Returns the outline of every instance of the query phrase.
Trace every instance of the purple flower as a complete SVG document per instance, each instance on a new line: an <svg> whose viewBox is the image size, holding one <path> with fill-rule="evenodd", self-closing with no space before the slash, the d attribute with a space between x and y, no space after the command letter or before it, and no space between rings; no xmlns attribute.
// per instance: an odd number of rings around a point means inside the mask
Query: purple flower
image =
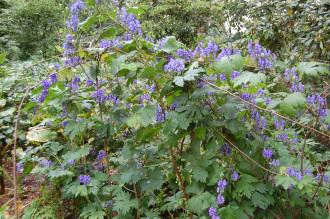
<svg viewBox="0 0 330 219"><path fill-rule="evenodd" d="M176 53L178 57L182 58L183 59L187 62L189 62L193 55L191 50L186 50L179 48L181 49L178 49Z"/></svg>
<svg viewBox="0 0 330 219"><path fill-rule="evenodd" d="M185 66L183 60L179 59L173 59L171 58L169 62L164 66L164 71L167 72L182 72L184 70Z"/></svg>
<svg viewBox="0 0 330 219"><path fill-rule="evenodd" d="M259 68L263 70L266 69L272 68L275 57L270 51L264 48L258 43L249 42L248 45L248 52L251 57L257 61Z"/></svg>
<svg viewBox="0 0 330 219"><path fill-rule="evenodd" d="M231 174L231 178L233 181L237 181L240 177L237 171L233 171L232 176Z"/></svg>
<svg viewBox="0 0 330 219"><path fill-rule="evenodd" d="M86 82L86 86L90 86L94 85L94 81L90 79L89 78Z"/></svg>
<svg viewBox="0 0 330 219"><path fill-rule="evenodd" d="M226 81L226 75L222 73L219 75L220 80L222 81Z"/></svg>
<svg viewBox="0 0 330 219"><path fill-rule="evenodd" d="M75 164L75 160L71 159L70 158L67 162L67 164L71 166Z"/></svg>
<svg viewBox="0 0 330 219"><path fill-rule="evenodd" d="M273 160L268 164L271 166L276 167L280 165L280 161L276 159L275 161L275 159Z"/></svg>
<svg viewBox="0 0 330 219"><path fill-rule="evenodd" d="M72 67L76 66L82 62L82 59L78 56L73 56L75 57L70 57L65 59L64 61L66 66L68 66Z"/></svg>
<svg viewBox="0 0 330 219"><path fill-rule="evenodd" d="M223 198L222 194L218 194L217 198L217 202L219 206L223 205L225 201L224 196Z"/></svg>
<svg viewBox="0 0 330 219"><path fill-rule="evenodd" d="M233 55L237 54L241 54L240 50L229 48L226 48L222 49L222 50L217 57L216 60L219 60L224 57Z"/></svg>
<svg viewBox="0 0 330 219"><path fill-rule="evenodd" d="M156 117L156 121L160 123L164 122L166 118L166 112L164 111L160 105L158 105L157 108Z"/></svg>
<svg viewBox="0 0 330 219"><path fill-rule="evenodd" d="M222 153L226 156L230 156L231 152L231 150L230 146L226 143L221 147L220 152L221 150L221 154Z"/></svg>
<svg viewBox="0 0 330 219"><path fill-rule="evenodd" d="M316 116L324 117L328 115L326 103L325 99L322 96L318 94L316 95L309 95L307 98L307 103L310 108L318 115Z"/></svg>
<svg viewBox="0 0 330 219"><path fill-rule="evenodd" d="M97 100L95 101L98 103L103 103L107 100L107 96L105 95L105 91L100 89L99 89L97 90L96 91L96 92L91 94L91 97Z"/></svg>
<svg viewBox="0 0 330 219"><path fill-rule="evenodd" d="M57 74L56 72L51 74L50 73L49 77L52 84L57 82L58 79Z"/></svg>
<svg viewBox="0 0 330 219"><path fill-rule="evenodd" d="M117 17L120 21L123 26L128 28L129 32L134 35L142 35L141 25L139 20L137 20L135 16L133 14L127 13L126 9L124 7L117 13Z"/></svg>
<svg viewBox="0 0 330 219"><path fill-rule="evenodd" d="M283 119L277 120L277 117L276 116L272 117L274 118L274 125L276 129L276 130L280 130L284 129L285 125L285 123Z"/></svg>
<svg viewBox="0 0 330 219"><path fill-rule="evenodd" d="M208 210L208 213L211 218L212 219L220 218L217 216L217 212L216 208L212 207L211 206Z"/></svg>
<svg viewBox="0 0 330 219"><path fill-rule="evenodd" d="M153 84L150 86L148 85L149 84L145 85L146 90L150 91L151 93L155 92L156 86L157 85Z"/></svg>
<svg viewBox="0 0 330 219"><path fill-rule="evenodd" d="M231 74L231 80L233 80L238 77L240 76L240 72L236 71L233 71Z"/></svg>
<svg viewBox="0 0 330 219"><path fill-rule="evenodd" d="M288 140L288 134L286 133L281 133L277 135L277 138L282 141L284 141Z"/></svg>
<svg viewBox="0 0 330 219"><path fill-rule="evenodd" d="M217 184L217 191L218 193L223 192L226 186L227 186L227 182L226 179L220 179Z"/></svg>
<svg viewBox="0 0 330 219"><path fill-rule="evenodd" d="M104 150L100 150L98 153L97 158L95 159L99 160L103 160L103 158L105 158L107 154L106 153Z"/></svg>
<svg viewBox="0 0 330 219"><path fill-rule="evenodd" d="M21 163L17 163L16 165L16 169L18 173L23 173L24 168L24 164Z"/></svg>
<svg viewBox="0 0 330 219"><path fill-rule="evenodd" d="M48 80L46 79L41 82L42 84L43 90L48 90L51 85L51 82Z"/></svg>
<svg viewBox="0 0 330 219"><path fill-rule="evenodd" d="M263 151L263 157L267 159L271 159L273 155L273 153L272 149L268 148L264 148Z"/></svg>
<svg viewBox="0 0 330 219"><path fill-rule="evenodd" d="M299 170L297 170L292 167L288 167L287 170L287 174L290 176L297 177L295 178L299 181L301 181L303 177Z"/></svg>
<svg viewBox="0 0 330 219"><path fill-rule="evenodd" d="M174 110L179 107L179 104L176 102L174 102L169 108L170 110Z"/></svg>
<svg viewBox="0 0 330 219"><path fill-rule="evenodd" d="M88 175L80 175L79 178L80 184L87 185L90 183L91 179L92 178Z"/></svg>
<svg viewBox="0 0 330 219"><path fill-rule="evenodd" d="M44 160L39 161L39 165L44 168L48 168L51 167L52 163L53 162L46 159L42 159Z"/></svg>

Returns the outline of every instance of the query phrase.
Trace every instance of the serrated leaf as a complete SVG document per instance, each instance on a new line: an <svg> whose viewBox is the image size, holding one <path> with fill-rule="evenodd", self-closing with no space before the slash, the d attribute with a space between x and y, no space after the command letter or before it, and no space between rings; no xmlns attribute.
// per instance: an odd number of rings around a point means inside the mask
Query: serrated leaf
<svg viewBox="0 0 330 219"><path fill-rule="evenodd" d="M175 85L180 86L178 87L183 87L184 85L184 78L181 76L177 76L173 79L175 80L173 81Z"/></svg>
<svg viewBox="0 0 330 219"><path fill-rule="evenodd" d="M114 197L114 205L113 209L119 213L121 215L126 215L132 208L136 208L137 204L136 200L133 200L131 199L129 194L125 192L121 191Z"/></svg>
<svg viewBox="0 0 330 219"><path fill-rule="evenodd" d="M211 194L208 192L203 192L203 193L193 196L188 200L188 209L200 215L204 212L203 211L210 207L211 205L215 204L215 197Z"/></svg>
<svg viewBox="0 0 330 219"><path fill-rule="evenodd" d="M252 196L252 202L255 207L258 207L265 210L272 202L272 198L269 196L264 195L258 192L254 192Z"/></svg>
<svg viewBox="0 0 330 219"><path fill-rule="evenodd" d="M308 76L314 77L318 77L321 75L326 75L330 73L330 69L328 64L317 62L300 62L297 66L297 70L303 77L305 76L310 77Z"/></svg>
<svg viewBox="0 0 330 219"><path fill-rule="evenodd" d="M234 87L236 87L243 84L248 84L248 83L255 86L259 84L260 83L264 83L266 80L266 75L262 73L256 73L244 71L245 72L242 72L240 76L234 79L233 84L234 82Z"/></svg>
<svg viewBox="0 0 330 219"><path fill-rule="evenodd" d="M69 171L70 170L56 169L58 170L53 170L49 171L48 176L52 179L65 176L72 176L74 175L73 172Z"/></svg>
<svg viewBox="0 0 330 219"><path fill-rule="evenodd" d="M276 175L275 178L275 183L277 186L280 185L285 189L287 189L291 187L293 184L294 186L296 182L295 181L292 177L284 175Z"/></svg>
<svg viewBox="0 0 330 219"><path fill-rule="evenodd" d="M82 147L84 148L77 149L74 151L69 151L62 156L65 161L74 160L78 160L88 155L89 153L89 147L87 146Z"/></svg>
<svg viewBox="0 0 330 219"><path fill-rule="evenodd" d="M284 99L280 105L280 109L285 113L289 115L293 115L297 112L296 111L300 110L300 111L304 109L305 107L306 102L306 98L303 93L297 92L290 94Z"/></svg>

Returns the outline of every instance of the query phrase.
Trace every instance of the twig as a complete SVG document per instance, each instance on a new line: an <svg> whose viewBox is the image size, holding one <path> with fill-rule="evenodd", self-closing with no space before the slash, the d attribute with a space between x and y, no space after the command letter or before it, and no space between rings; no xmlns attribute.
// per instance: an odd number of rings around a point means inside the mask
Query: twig
<svg viewBox="0 0 330 219"><path fill-rule="evenodd" d="M220 132L218 132L231 146L245 157L252 162L257 166L265 171L270 173L273 174L277 174L277 173L270 170L266 168L253 159L248 155L241 150L235 145L227 138Z"/></svg>
<svg viewBox="0 0 330 219"><path fill-rule="evenodd" d="M330 139L330 135L328 135L312 127L310 127L292 119L288 117L284 116L280 114L275 111L266 109L266 108L261 107L249 101L245 100L239 96L229 91L218 86L207 81L207 80L202 79L200 80L204 82L211 86L232 96L238 99L243 102L248 104L262 111L269 112L267 113L273 114L285 120L289 121L298 125L302 127L310 130L317 133Z"/></svg>
<svg viewBox="0 0 330 219"><path fill-rule="evenodd" d="M189 198L188 194L187 194L185 185L176 162L176 158L172 147L170 147L170 150L172 158L173 167L177 177L182 191L184 196L184 208L187 209L187 206ZM190 218L192 219L192 215L190 212Z"/></svg>
<svg viewBox="0 0 330 219"><path fill-rule="evenodd" d="M19 120L21 109L25 100L27 96L30 91L31 87L28 87L24 95L21 100L20 105L19 105L16 117L14 132L13 139L13 174L14 192L14 202L15 214L15 218L18 219L17 199L17 190L16 167L16 157L17 139L17 135Z"/></svg>

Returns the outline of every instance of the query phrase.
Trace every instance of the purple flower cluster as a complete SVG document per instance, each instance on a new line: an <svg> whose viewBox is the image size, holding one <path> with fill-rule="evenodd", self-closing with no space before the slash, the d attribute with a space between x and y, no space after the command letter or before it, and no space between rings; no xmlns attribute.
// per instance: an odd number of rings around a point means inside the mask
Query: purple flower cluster
<svg viewBox="0 0 330 219"><path fill-rule="evenodd" d="M217 184L217 194L218 192L217 198L217 202L219 206L223 205L225 201L225 200L222 194L224 191L227 185L227 183L226 179L220 179Z"/></svg>
<svg viewBox="0 0 330 219"><path fill-rule="evenodd" d="M233 80L238 77L240 76L240 72L236 71L233 71L231 74L231 80Z"/></svg>
<svg viewBox="0 0 330 219"><path fill-rule="evenodd" d="M288 167L287 170L287 174L290 176L296 177L297 180L300 181L302 180L303 176L300 171L295 169L296 168L290 167Z"/></svg>
<svg viewBox="0 0 330 219"><path fill-rule="evenodd" d="M73 32L76 32L77 30L78 25L79 21L79 15L80 11L84 9L85 8L85 4L81 0L77 0L77 1L73 3L70 7L70 10L71 16L70 20L67 20L66 23L67 27L72 29Z"/></svg>
<svg viewBox="0 0 330 219"><path fill-rule="evenodd" d="M24 164L21 163L17 163L16 165L16 169L18 173L23 173L24 168Z"/></svg>
<svg viewBox="0 0 330 219"><path fill-rule="evenodd" d="M299 77L296 71L296 68L292 68L290 69L286 69L284 73L284 76L286 81L291 83L290 91L293 92L304 92L304 86L300 81Z"/></svg>
<svg viewBox="0 0 330 219"><path fill-rule="evenodd" d="M48 168L51 167L53 163L52 162L52 161L46 159L42 159L44 160L39 161L39 165L44 168Z"/></svg>
<svg viewBox="0 0 330 219"><path fill-rule="evenodd" d="M208 213L211 219L220 219L219 215L218 217L217 214L217 209L213 207L211 207L208 209Z"/></svg>
<svg viewBox="0 0 330 219"><path fill-rule="evenodd" d="M165 110L164 111L160 105L157 106L156 117L156 122L163 123L165 121L167 112Z"/></svg>
<svg viewBox="0 0 330 219"><path fill-rule="evenodd" d="M220 81L226 81L226 75L223 73L222 72L219 76Z"/></svg>
<svg viewBox="0 0 330 219"><path fill-rule="evenodd" d="M226 156L230 156L231 154L231 150L230 146L226 143L224 144L223 145L220 150L221 153Z"/></svg>
<svg viewBox="0 0 330 219"><path fill-rule="evenodd" d="M276 167L280 165L280 161L276 159L275 159L269 162L270 167L271 166Z"/></svg>
<svg viewBox="0 0 330 219"><path fill-rule="evenodd" d="M69 87L72 89L70 90L74 92L77 91L79 88L79 84L81 81L80 77L76 76L75 76L72 81L69 85Z"/></svg>
<svg viewBox="0 0 330 219"><path fill-rule="evenodd" d="M263 157L267 159L271 159L273 155L273 153L272 149L268 148L264 148L263 151Z"/></svg>
<svg viewBox="0 0 330 219"><path fill-rule="evenodd" d="M130 34L133 35L142 35L141 25L140 22L133 14L127 13L126 9L123 7L117 14L117 18L119 19L121 23L124 27L128 28Z"/></svg>
<svg viewBox="0 0 330 219"><path fill-rule="evenodd" d="M96 92L91 94L91 97L97 100L95 101L98 103L103 103L107 100L107 96L105 95L105 91L101 89L97 89Z"/></svg>
<svg viewBox="0 0 330 219"><path fill-rule="evenodd" d="M233 171L232 175L231 176L232 181L237 181L240 177L237 171Z"/></svg>
<svg viewBox="0 0 330 219"><path fill-rule="evenodd" d="M91 181L91 179L90 175L80 175L79 178L80 184L84 185L88 185Z"/></svg>
<svg viewBox="0 0 330 219"><path fill-rule="evenodd" d="M151 93L155 92L156 86L157 85L153 84L151 86L147 84L145 85L145 89L151 92Z"/></svg>
<svg viewBox="0 0 330 219"><path fill-rule="evenodd" d="M86 85L87 87L95 85L94 81L91 79L87 79L86 81Z"/></svg>
<svg viewBox="0 0 330 219"><path fill-rule="evenodd" d="M283 130L285 126L285 123L283 119L278 120L276 115L275 117L274 115L273 120L274 118L274 126L276 130Z"/></svg>
<svg viewBox="0 0 330 219"><path fill-rule="evenodd" d="M322 117L324 117L328 115L328 113L325 99L320 95L318 94L316 95L309 95L307 98L307 103L310 108L311 106L311 108L317 116Z"/></svg>
<svg viewBox="0 0 330 219"><path fill-rule="evenodd" d="M229 48L226 48L222 49L220 53L218 55L216 59L216 60L220 60L221 58L226 57L237 54L241 54L240 50L236 49Z"/></svg>
<svg viewBox="0 0 330 219"><path fill-rule="evenodd" d="M99 43L99 47L105 49L117 46L119 44L120 40L120 39L118 36L117 38L110 40L101 40Z"/></svg>
<svg viewBox="0 0 330 219"><path fill-rule="evenodd" d="M275 61L275 57L271 52L271 51L264 48L258 43L249 42L248 45L248 52L250 56L258 62L258 64L259 68L263 70L272 68L273 64L274 59Z"/></svg>
<svg viewBox="0 0 330 219"><path fill-rule="evenodd" d="M217 52L218 52L218 47L214 42L210 41L209 41L206 47L203 47L202 43L199 43L195 49L192 54L192 56L206 57L212 56L215 57Z"/></svg>
<svg viewBox="0 0 330 219"><path fill-rule="evenodd" d="M63 52L63 56L65 59L64 61L66 66L70 66L72 67L77 65L82 61L80 57L74 55L76 51L75 47L73 43L74 39L72 35L71 34L67 34L66 37L64 44L63 42L63 47L64 51Z"/></svg>
<svg viewBox="0 0 330 219"><path fill-rule="evenodd" d="M39 95L38 102L40 103L44 102L45 99L48 94L50 86L55 83L56 83L58 79L57 74L57 72L53 72L53 73L49 75L49 79L46 79L41 82L42 87L42 91L40 97Z"/></svg>
<svg viewBox="0 0 330 219"><path fill-rule="evenodd" d="M169 108L169 110L173 110L172 111L178 108L179 107L179 103L175 102L171 104Z"/></svg>
<svg viewBox="0 0 330 219"><path fill-rule="evenodd" d="M182 59L175 59L171 58L168 63L164 66L164 71L167 72L181 72L183 71L185 67L184 63Z"/></svg>
<svg viewBox="0 0 330 219"><path fill-rule="evenodd" d="M151 101L151 97L150 94L146 93L146 94L141 95L139 98L140 105L143 107L148 103Z"/></svg>
<svg viewBox="0 0 330 219"><path fill-rule="evenodd" d="M192 51L190 50L185 50L181 48L179 48L176 53L178 57L182 58L183 59L187 62L189 62L193 56Z"/></svg>
<svg viewBox="0 0 330 219"><path fill-rule="evenodd" d="M98 153L97 158L96 158L98 161L103 160L106 156L107 155L105 151L104 150L100 150Z"/></svg>

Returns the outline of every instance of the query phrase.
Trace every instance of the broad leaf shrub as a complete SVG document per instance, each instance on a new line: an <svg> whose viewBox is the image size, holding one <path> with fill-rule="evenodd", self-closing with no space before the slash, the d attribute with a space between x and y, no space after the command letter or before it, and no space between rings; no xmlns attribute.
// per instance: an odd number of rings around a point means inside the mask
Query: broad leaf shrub
<svg viewBox="0 0 330 219"><path fill-rule="evenodd" d="M286 66L276 58L275 54L252 41L244 48L229 48L210 42L201 42L191 49L179 42L173 37L166 37L156 42L143 34L140 23L135 15L136 8L120 8L105 1L85 1L77 0L70 5L70 16L67 21L67 33L63 41L63 58L33 92L28 108L34 109L33 121L35 125L28 134L30 145L20 163L26 174L30 172L44 176L48 183L57 189L75 216L82 218L292 218L327 218L329 199L328 195L329 177L327 162L330 118L326 98L327 93L321 82L328 79L329 71L327 65L320 63L298 63L293 66Z"/></svg>

